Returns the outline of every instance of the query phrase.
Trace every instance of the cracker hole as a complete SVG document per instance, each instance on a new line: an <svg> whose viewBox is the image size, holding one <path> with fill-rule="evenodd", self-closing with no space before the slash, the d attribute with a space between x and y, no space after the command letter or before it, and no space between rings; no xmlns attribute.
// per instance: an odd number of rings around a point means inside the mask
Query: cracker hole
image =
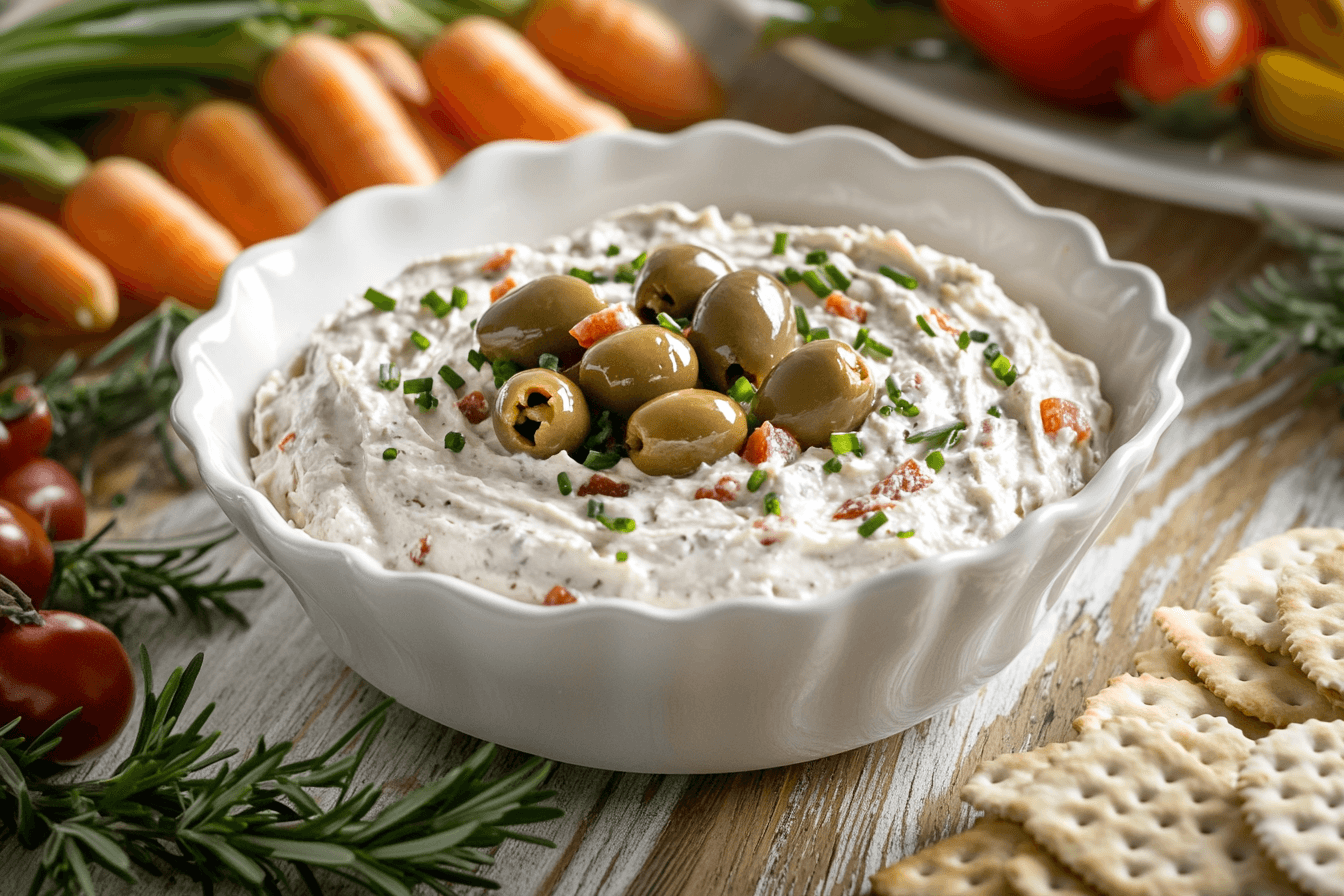
<svg viewBox="0 0 1344 896"><path fill-rule="evenodd" d="M1158 827L1164 829L1169 828L1176 825L1179 820L1179 816L1168 814L1164 814L1157 819Z"/></svg>
<svg viewBox="0 0 1344 896"><path fill-rule="evenodd" d="M1327 602L1319 595L1313 595L1311 602L1311 607L1316 610L1320 610L1324 608Z"/></svg>
<svg viewBox="0 0 1344 896"><path fill-rule="evenodd" d="M1336 645L1332 648L1331 655L1331 659L1337 662L1344 658L1344 647Z"/></svg>
<svg viewBox="0 0 1344 896"><path fill-rule="evenodd" d="M1336 793L1330 796L1327 801L1327 806L1332 809L1339 808L1344 802L1344 795ZM1344 831L1342 831L1342 835L1344 835Z"/></svg>
<svg viewBox="0 0 1344 896"><path fill-rule="evenodd" d="M1206 836L1212 835L1219 829L1219 825L1215 819L1209 818L1200 819L1198 826L1199 833Z"/></svg>
<svg viewBox="0 0 1344 896"><path fill-rule="evenodd" d="M1146 804L1155 798L1157 794L1155 790L1149 787L1144 787L1137 792L1136 798L1139 803Z"/></svg>
<svg viewBox="0 0 1344 896"><path fill-rule="evenodd" d="M1317 753L1323 753L1332 748L1332 746L1326 738L1318 733L1313 739L1313 750Z"/></svg>
<svg viewBox="0 0 1344 896"><path fill-rule="evenodd" d="M1127 848L1131 850L1137 850L1148 844L1148 838L1142 836L1137 834L1129 834L1124 837Z"/></svg>
<svg viewBox="0 0 1344 896"><path fill-rule="evenodd" d="M1126 862L1126 868L1127 872L1131 878L1137 878L1145 874L1149 869L1146 864L1138 862Z"/></svg>
<svg viewBox="0 0 1344 896"><path fill-rule="evenodd" d="M1334 858L1333 854L1324 850L1318 850L1313 857L1315 863L1319 866L1323 866L1329 864Z"/></svg>
<svg viewBox="0 0 1344 896"><path fill-rule="evenodd" d="M1096 815L1091 813L1080 813L1076 820L1079 827L1086 827L1095 823L1098 819Z"/></svg>
<svg viewBox="0 0 1344 896"><path fill-rule="evenodd" d="M985 871L980 871L970 876L968 880L971 887L978 887L988 882L993 872Z"/></svg>
<svg viewBox="0 0 1344 896"><path fill-rule="evenodd" d="M1276 757L1274 766L1276 771L1281 773L1286 771L1292 767L1292 761L1289 757L1281 756Z"/></svg>
<svg viewBox="0 0 1344 896"><path fill-rule="evenodd" d="M939 870L937 865L932 862L927 862L918 868L918 873L926 877L930 877L936 874Z"/></svg>
<svg viewBox="0 0 1344 896"><path fill-rule="evenodd" d="M1295 823L1295 828L1298 833L1303 833L1312 828L1314 823L1311 819L1304 817L1299 817Z"/></svg>
<svg viewBox="0 0 1344 896"><path fill-rule="evenodd" d="M1276 668L1281 665L1284 658L1280 655L1272 654L1265 659L1265 664L1271 667Z"/></svg>
<svg viewBox="0 0 1344 896"><path fill-rule="evenodd" d="M1102 792L1100 787L1095 784L1090 783L1079 787L1080 796L1085 800L1090 800L1097 796Z"/></svg>
<svg viewBox="0 0 1344 896"><path fill-rule="evenodd" d="M1235 863L1240 863L1244 862L1254 854L1243 845L1238 843L1230 846L1227 854L1230 860Z"/></svg>
<svg viewBox="0 0 1344 896"><path fill-rule="evenodd" d="M1114 777L1121 773L1121 769L1116 763L1111 763L1106 766L1104 770L1106 775L1109 777Z"/></svg>
<svg viewBox="0 0 1344 896"><path fill-rule="evenodd" d="M990 777L990 784L999 784L1006 780L1009 776L1009 772L1005 769L999 768L995 768Z"/></svg>
<svg viewBox="0 0 1344 896"><path fill-rule="evenodd" d="M1188 876L1195 873L1198 867L1194 864L1189 862L1184 861L1177 864L1175 868L1177 875L1182 876Z"/></svg>

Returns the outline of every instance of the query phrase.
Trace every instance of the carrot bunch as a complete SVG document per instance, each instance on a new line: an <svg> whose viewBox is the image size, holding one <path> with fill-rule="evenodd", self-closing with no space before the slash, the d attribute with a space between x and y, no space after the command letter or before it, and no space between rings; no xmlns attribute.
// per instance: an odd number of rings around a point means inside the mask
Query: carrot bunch
<svg viewBox="0 0 1344 896"><path fill-rule="evenodd" d="M24 126L0 125L0 312L42 320L60 330L102 330L116 322L119 295L153 303L169 295L200 308L212 304L223 270L244 246L298 231L333 199L370 185L430 183L472 147L506 137L557 140L596 130L643 126L669 130L720 113L724 96L708 67L671 22L634 0L536 0L517 30L499 17L463 14L439 0L351 0L323 18L320 32L301 13L270 3L209 4L196 0L148 0L142 5L79 3L41 15L0 37L0 114ZM40 131L40 112L61 119L107 110L84 144L93 162L68 141ZM212 97L209 86L222 79L251 87L250 99Z"/></svg>

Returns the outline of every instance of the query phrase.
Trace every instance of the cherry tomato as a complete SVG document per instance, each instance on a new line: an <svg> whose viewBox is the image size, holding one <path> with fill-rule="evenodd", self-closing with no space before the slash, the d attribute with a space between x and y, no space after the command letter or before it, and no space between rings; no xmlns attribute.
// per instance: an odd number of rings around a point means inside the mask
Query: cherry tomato
<svg viewBox="0 0 1344 896"><path fill-rule="evenodd" d="M78 483L72 474L58 462L47 458L38 458L29 461L0 478L0 498L11 502L27 510L44 528L51 539L56 541L83 538L86 524L86 504Z"/></svg>
<svg viewBox="0 0 1344 896"><path fill-rule="evenodd" d="M1130 44L1122 72L1123 81L1149 103L1166 106L1189 92L1225 86L1211 98L1217 106L1235 106L1239 99L1239 85L1231 82L1238 72L1250 65L1267 40L1265 31L1248 0L1159 0Z"/></svg>
<svg viewBox="0 0 1344 896"><path fill-rule="evenodd" d="M54 569L54 551L51 543L38 521L23 509L5 500L0 500L0 573L7 577L29 597L35 606L40 606L46 594Z"/></svg>
<svg viewBox="0 0 1344 896"><path fill-rule="evenodd" d="M47 756L55 761L71 763L94 757L111 744L131 716L135 689L130 658L114 634L101 624L80 615L64 611L40 611L45 625L20 625L0 619L0 725L22 716L16 733L31 739L41 734L52 723L79 706L83 711L61 731L61 743Z"/></svg>
<svg viewBox="0 0 1344 896"><path fill-rule="evenodd" d="M25 384L20 384L0 394L0 473L16 468L29 459L42 456L51 440L53 428L51 415L44 395L40 390Z"/></svg>

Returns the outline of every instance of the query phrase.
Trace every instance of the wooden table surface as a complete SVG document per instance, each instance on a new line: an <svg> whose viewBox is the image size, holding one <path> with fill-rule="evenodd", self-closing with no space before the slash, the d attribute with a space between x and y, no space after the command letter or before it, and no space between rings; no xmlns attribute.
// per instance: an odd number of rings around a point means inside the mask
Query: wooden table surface
<svg viewBox="0 0 1344 896"><path fill-rule="evenodd" d="M1152 266L1165 283L1172 308L1192 330L1195 343L1180 380L1187 406L1165 437L1135 496L1079 566L1053 621L999 677L955 707L897 736L841 755L787 768L716 776L658 776L559 766L550 779L565 817L531 829L559 844L555 850L511 842L499 849L493 874L506 894L856 894L868 892L868 876L884 865L968 825L972 818L957 793L981 759L1071 737L1071 720L1109 677L1130 670L1133 651L1159 643L1149 615L1158 604L1193 604L1214 566L1242 545L1298 525L1344 525L1344 432L1335 394L1308 400L1310 367L1293 361L1263 375L1237 379L1203 331L1209 302L1272 256L1254 222L1128 196L988 157L1039 203L1075 210L1097 223L1113 256ZM161 675L204 650L207 668L196 689L196 706L214 700L225 743L246 747L258 738L297 740L299 753L315 752L382 698L324 647L288 589L246 546L231 543L222 558L233 575L262 577L267 586L238 600L252 622L247 628L224 623L208 634L148 606L129 623L127 644L147 643ZM711 6L678 6L674 12L710 44L731 88L730 116L787 132L836 123L867 128L917 157L975 153L852 102L772 54L749 53L749 35ZM129 439L102 452L95 502L105 515L115 493L131 496L120 522L122 530L174 534L220 523L222 516L202 490L178 490L144 439ZM396 706L364 773L398 795L445 772L476 746L473 740ZM26 891L32 860L13 845L0 849L0 896ZM103 875L99 892L145 896L195 892L188 880L152 880L134 888ZM91 771L115 765L116 751ZM501 768L522 761L505 751ZM358 890L334 881L330 893Z"/></svg>

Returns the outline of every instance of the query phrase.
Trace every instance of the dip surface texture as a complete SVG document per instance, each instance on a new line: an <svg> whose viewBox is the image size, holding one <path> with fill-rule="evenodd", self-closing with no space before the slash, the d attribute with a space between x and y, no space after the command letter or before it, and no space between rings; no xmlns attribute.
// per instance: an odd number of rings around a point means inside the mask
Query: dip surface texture
<svg viewBox="0 0 1344 896"><path fill-rule="evenodd" d="M1105 459L1111 409L1101 396L1095 365L1055 344L1037 310L1008 300L989 273L964 260L912 245L900 233L873 228L758 225L744 216L664 204L625 211L539 246L494 245L415 264L379 291L397 301L388 312L359 296L321 323L305 351L258 390L252 425L255 483L290 523L318 539L354 545L390 569L439 571L522 601L540 602L557 584L583 599L624 598L668 606L689 606L742 597L808 598L827 594L918 558L988 544L1009 532L1027 512L1078 492ZM477 346L472 326L510 278L515 285L578 268L603 279L595 288L606 303L633 303L633 285L616 277L642 254L668 243L695 243L718 251L739 268L759 268L787 281L786 269L812 273L831 286L825 265L833 265L849 284L829 304L865 321L835 314L805 281L788 286L795 308L804 308L809 326L853 346L863 328L872 342L862 356L878 386L878 403L857 432L863 455L810 447L792 462L766 462L756 492L747 488L756 466L733 454L682 478L645 475L628 458L597 474L563 452L543 460L503 449L488 418L472 424L457 403L478 390L492 405L497 389L488 362L476 371L467 356ZM436 404L379 384L388 364L398 366L400 382L431 377ZM579 496L595 474L628 486L626 497ZM420 300L431 290L450 303L455 288L466 292L467 305L440 314ZM603 503L602 516L634 520L634 531L616 531L589 515L590 497ZM960 423L955 440L906 441ZM1059 399L1076 406L1080 440L1067 413L1060 429ZM447 365L466 381L454 390L439 371ZM995 369L985 351L995 344L1003 356ZM453 432L463 436L459 452L444 446ZM574 491L563 496L557 482L565 473Z"/></svg>

